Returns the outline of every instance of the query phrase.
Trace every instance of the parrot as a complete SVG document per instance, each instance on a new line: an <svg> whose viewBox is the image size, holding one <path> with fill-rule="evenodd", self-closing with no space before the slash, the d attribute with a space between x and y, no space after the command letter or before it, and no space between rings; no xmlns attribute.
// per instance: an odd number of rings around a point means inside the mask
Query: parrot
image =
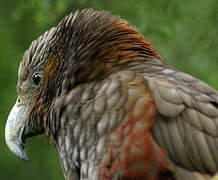
<svg viewBox="0 0 218 180"><path fill-rule="evenodd" d="M8 117L5 128L5 141L11 152L24 161L28 161L25 144L27 139L38 135L45 134L58 153L65 180L71 180L179 180L208 179L218 171L218 91L199 79L170 66L159 53L144 37L137 28L133 26L127 21L106 11L96 11L90 8L73 12L61 20L58 25L47 31L36 40L32 42L28 50L24 54L18 70L17 99Z"/></svg>

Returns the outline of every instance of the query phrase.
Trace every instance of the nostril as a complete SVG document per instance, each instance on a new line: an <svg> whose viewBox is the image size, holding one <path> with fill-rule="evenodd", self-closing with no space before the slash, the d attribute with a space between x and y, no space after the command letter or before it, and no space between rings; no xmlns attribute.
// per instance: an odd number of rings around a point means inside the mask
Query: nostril
<svg viewBox="0 0 218 180"><path fill-rule="evenodd" d="M18 101L19 104L21 102L19 97L17 101Z"/></svg>

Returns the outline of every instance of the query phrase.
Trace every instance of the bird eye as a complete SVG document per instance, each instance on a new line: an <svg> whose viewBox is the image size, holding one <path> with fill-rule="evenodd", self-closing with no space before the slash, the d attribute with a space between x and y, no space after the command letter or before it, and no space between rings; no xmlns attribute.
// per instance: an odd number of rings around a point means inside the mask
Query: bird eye
<svg viewBox="0 0 218 180"><path fill-rule="evenodd" d="M40 83L42 78L42 74L38 73L34 74L32 78L34 85L39 85L39 83Z"/></svg>

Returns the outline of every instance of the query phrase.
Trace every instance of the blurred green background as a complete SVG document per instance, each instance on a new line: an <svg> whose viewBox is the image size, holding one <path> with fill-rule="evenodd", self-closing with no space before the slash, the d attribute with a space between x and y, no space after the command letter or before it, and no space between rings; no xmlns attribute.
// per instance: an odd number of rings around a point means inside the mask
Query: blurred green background
<svg viewBox="0 0 218 180"><path fill-rule="evenodd" d="M16 99L16 92L17 70L23 54L33 40L45 31L54 26L66 15L77 9L92 7L96 10L107 10L127 20L132 24L136 26L168 62L175 67L201 79L218 89L218 1L214 0L128 0L45 0L41 1L37 0L8 0L0 3L0 179L5 180L30 180L64 179L59 163L58 156L56 152L45 136L36 137L28 140L27 145L28 156L32 162L28 163L19 160L7 149L4 139L4 130L7 116Z"/></svg>

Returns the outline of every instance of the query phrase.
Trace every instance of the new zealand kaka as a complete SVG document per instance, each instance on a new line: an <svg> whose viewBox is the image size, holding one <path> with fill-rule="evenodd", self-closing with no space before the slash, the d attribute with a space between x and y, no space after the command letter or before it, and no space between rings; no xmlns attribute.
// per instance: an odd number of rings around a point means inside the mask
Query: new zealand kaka
<svg viewBox="0 0 218 180"><path fill-rule="evenodd" d="M76 12L65 17L57 26L52 28L33 42L24 55L19 67L17 89L18 97L16 103L10 113L6 124L5 137L9 149L21 159L28 160L24 150L25 140L29 137L44 133L54 145L58 152L65 177L69 179L97 180L142 179L154 180L161 179L195 179L194 171L213 175L218 169L218 91L200 80L169 66L159 54L144 38L139 32L126 21L102 11L97 12L89 9Z"/></svg>

